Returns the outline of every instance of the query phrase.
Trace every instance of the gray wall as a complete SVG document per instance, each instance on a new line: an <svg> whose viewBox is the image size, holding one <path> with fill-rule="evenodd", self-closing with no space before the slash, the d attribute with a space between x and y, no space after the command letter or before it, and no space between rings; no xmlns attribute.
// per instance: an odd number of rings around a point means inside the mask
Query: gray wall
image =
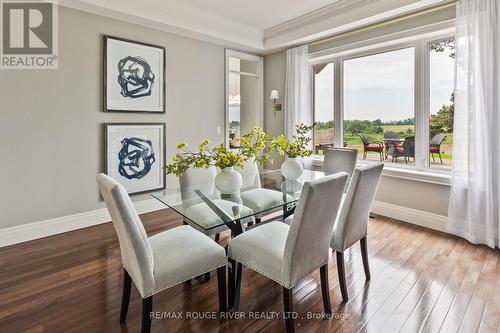
<svg viewBox="0 0 500 333"><path fill-rule="evenodd" d="M416 209L446 216L448 207L450 187L446 186L384 176L381 180L378 192L376 196L376 200L401 206ZM284 96L285 79L286 71L286 51L282 51L265 56L265 94L269 95L271 89L278 89L280 93L280 97ZM283 112L279 112L276 118L273 117L272 106L272 101L266 99L265 104L265 130L273 134L284 133L284 125ZM276 163L272 166L267 167L279 167L280 163Z"/></svg>
<svg viewBox="0 0 500 333"><path fill-rule="evenodd" d="M265 131L271 135L271 137L284 133L284 107L285 85L286 63L286 51L281 51L265 56L264 59L264 125ZM277 102L282 104L282 111L276 111L276 116L274 115L273 102L269 97L273 89L278 90L281 99ZM284 159L282 157L273 154L273 163L267 163L266 167L271 169L279 168Z"/></svg>
<svg viewBox="0 0 500 333"><path fill-rule="evenodd" d="M59 7L59 70L0 70L0 97L1 105L0 139L3 156L0 171L0 228L6 227L88 211L104 207L100 201L94 175L103 170L103 145L102 122L167 122L167 158L172 155L178 142L197 144L206 138L217 144L223 142L223 133L217 135L216 126L224 127L224 47L194 40L99 16ZM167 115L102 113L102 34L108 34L167 47ZM168 185L174 184L174 180L169 177Z"/></svg>

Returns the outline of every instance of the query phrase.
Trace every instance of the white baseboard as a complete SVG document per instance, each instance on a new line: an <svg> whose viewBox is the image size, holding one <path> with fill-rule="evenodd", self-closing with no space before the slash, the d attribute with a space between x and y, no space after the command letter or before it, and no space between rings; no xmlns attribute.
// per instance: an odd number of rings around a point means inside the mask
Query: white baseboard
<svg viewBox="0 0 500 333"><path fill-rule="evenodd" d="M110 222L111 218L106 208L95 210L66 216L52 219L45 220L2 229L0 229L0 247L16 244L53 235L84 228L104 223ZM139 214L142 214L167 208L167 207L154 198L133 203Z"/></svg>
<svg viewBox="0 0 500 333"><path fill-rule="evenodd" d="M424 227L448 233L447 228L447 224L448 220L447 216L440 215L420 210L410 208L380 201L374 201L372 208L372 213L379 215L384 216Z"/></svg>
<svg viewBox="0 0 500 333"><path fill-rule="evenodd" d="M111 219L106 208L96 210L32 223L8 228L0 229L0 247L16 244L45 237L109 222ZM447 217L423 211L396 205L379 201L374 201L372 209L373 213L436 230L446 232ZM139 214L142 214L164 209L166 206L155 199L149 199L136 202L134 204Z"/></svg>

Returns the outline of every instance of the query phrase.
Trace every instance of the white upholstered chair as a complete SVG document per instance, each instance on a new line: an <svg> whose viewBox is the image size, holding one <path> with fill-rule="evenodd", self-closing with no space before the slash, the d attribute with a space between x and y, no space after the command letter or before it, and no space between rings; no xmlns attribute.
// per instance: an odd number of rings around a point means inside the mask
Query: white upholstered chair
<svg viewBox="0 0 500 333"><path fill-rule="evenodd" d="M383 163L379 163L359 168L355 170L333 229L330 247L336 252L338 273L342 297L344 302L348 302L348 297L345 276L344 251L357 242L360 241L364 271L366 279L370 280L370 274L368 261L366 237L367 237L367 225L371 208L378 186L383 167Z"/></svg>
<svg viewBox="0 0 500 333"><path fill-rule="evenodd" d="M200 228L197 224L185 219L184 224L188 224L200 231L208 235L215 235L215 241L219 242L219 232L229 229L226 225L222 224L221 218L207 205L203 201L194 191L199 189L204 195L215 197L220 197L220 193L215 189L215 178L217 174L217 170L215 166L198 169L191 168L184 172L179 178L182 201L186 215L190 216L204 227ZM232 215L232 210L235 203L227 200L217 199L213 199L214 204L230 215ZM253 222L253 210L243 205L239 205L241 216L251 216L242 220L243 223L249 223ZM221 226L205 230L204 228L208 228L218 225Z"/></svg>
<svg viewBox="0 0 500 333"><path fill-rule="evenodd" d="M348 183L353 173L356 166L358 153L357 149L343 148L339 148L335 147L333 148L329 148L325 150L324 160L323 165L323 170L326 175L334 174L340 172L347 172L349 176Z"/></svg>
<svg viewBox="0 0 500 333"><path fill-rule="evenodd" d="M234 301L234 310L239 312L239 304L243 264L280 284L283 288L284 306L285 312L289 313L293 312L292 289L299 281L316 269L320 268L323 300L326 313L331 313L331 307L329 298L328 275L329 243L334 222L341 200L347 177L347 173L340 173L305 183L292 221L290 226L282 222L276 221L264 224L243 233L230 241L228 247L228 256L233 268L229 279ZM294 324L291 316L287 316L286 321L287 332L294 332Z"/></svg>
<svg viewBox="0 0 500 333"><path fill-rule="evenodd" d="M254 159L249 159L243 168L235 168L242 176L243 181L240 195L242 200L243 204L251 209L255 212L261 211L265 211L265 213L255 215L256 222L258 223L262 217L282 208L270 209L284 202L283 201L283 192L262 188L260 178L258 167Z"/></svg>
<svg viewBox="0 0 500 333"><path fill-rule="evenodd" d="M221 312L226 312L226 275L226 258L224 249L205 235L188 226L180 226L148 237L141 221L124 187L110 177L100 173L97 177L98 185L112 219L112 222L118 237L123 267L124 270L122 304L120 316L120 322L125 322L127 314L132 280L143 300L142 333L150 332L151 321L150 314L152 310L153 295L163 290L210 271L217 270L219 285L219 303Z"/></svg>

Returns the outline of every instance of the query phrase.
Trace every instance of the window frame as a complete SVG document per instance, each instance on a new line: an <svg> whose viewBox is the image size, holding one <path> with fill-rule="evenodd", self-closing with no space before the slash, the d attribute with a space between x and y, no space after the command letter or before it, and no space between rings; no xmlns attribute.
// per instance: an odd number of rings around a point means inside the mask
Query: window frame
<svg viewBox="0 0 500 333"><path fill-rule="evenodd" d="M357 44L351 49L342 46L338 52L334 50L318 52L317 56L311 54L310 63L311 67L319 64L334 63L334 146L343 147L344 137L343 125L344 121L344 73L343 68L344 61L409 48L414 48L414 105L415 127L415 166L409 166L402 163L385 163L386 167L397 173L398 170L405 170L411 173L418 172L425 174L436 174L445 178L449 177L451 170L438 170L430 168L429 140L430 102L430 43L438 40L455 37L454 29L449 28L445 29L432 31L422 35L410 35L405 38L396 40L387 40L382 43L372 44L368 41L363 45ZM358 160L359 164L368 164L374 162ZM315 154L314 159L318 161L323 158ZM315 112L313 104L313 119ZM446 179L443 183L449 183Z"/></svg>

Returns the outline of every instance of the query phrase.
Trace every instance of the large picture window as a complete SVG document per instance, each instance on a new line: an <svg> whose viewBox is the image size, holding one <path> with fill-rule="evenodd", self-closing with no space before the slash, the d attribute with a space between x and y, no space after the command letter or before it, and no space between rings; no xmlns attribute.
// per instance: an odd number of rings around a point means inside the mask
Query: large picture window
<svg viewBox="0 0 500 333"><path fill-rule="evenodd" d="M402 162L406 164L412 164L415 158L414 147L415 131L414 100L414 47L397 50L345 60L343 64L344 108L344 138L348 147L357 148L360 158L367 160L391 161L395 163Z"/></svg>
<svg viewBox="0 0 500 333"><path fill-rule="evenodd" d="M454 86L455 44L454 37L442 37L416 40L382 47L350 52L343 49L338 56L332 55L327 62L315 63L312 57L314 80L314 118L317 124L314 134L315 153L321 156L330 145L351 147L358 151L358 159L364 163L381 161L392 166L447 171L451 169L453 140ZM325 59L324 53L317 58Z"/></svg>
<svg viewBox="0 0 500 333"><path fill-rule="evenodd" d="M430 70L430 107L429 130L430 135L429 150L430 157L429 162L431 168L442 169L450 169L452 157L453 139L454 99L454 86L455 40L451 38L439 40L429 42Z"/></svg>
<svg viewBox="0 0 500 333"><path fill-rule="evenodd" d="M314 120L316 124L314 131L314 138L315 154L323 155L324 149L334 144L334 71L334 63L327 63L315 66L314 67Z"/></svg>

